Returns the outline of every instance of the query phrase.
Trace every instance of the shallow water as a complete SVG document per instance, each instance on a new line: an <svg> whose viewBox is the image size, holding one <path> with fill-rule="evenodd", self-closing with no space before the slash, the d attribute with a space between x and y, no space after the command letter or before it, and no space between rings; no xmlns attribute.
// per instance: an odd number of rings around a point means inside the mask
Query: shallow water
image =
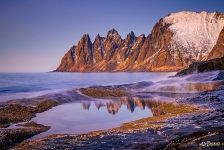
<svg viewBox="0 0 224 150"><path fill-rule="evenodd" d="M38 114L35 118L31 119L36 122L47 126L51 126L51 129L45 132L35 136L30 139L35 139L47 136L53 134L75 134L86 133L90 131L101 130L117 127L124 123L147 117L153 116L149 99L162 101L163 100L171 100L177 97L183 97L183 93L191 93L203 91L217 76L218 72L206 73L186 76L182 78L177 77L173 78L168 78L176 73L52 73L4 74L0 74L0 101L14 98L33 97L55 92L66 93L60 91L71 90L69 89L98 85L116 85L139 82L142 81L151 81L155 84L144 86L139 88L135 87L133 91L137 97L120 99L118 100L93 100L77 101L76 94L74 98L75 102L57 106L45 112ZM141 97L148 99L143 101L138 98ZM60 96L66 96L66 94L62 95Z"/></svg>
<svg viewBox="0 0 224 150"><path fill-rule="evenodd" d="M51 127L51 129L47 131L33 137L30 139L35 139L47 136L53 134L75 134L86 133L90 131L101 130L108 129L120 126L123 123L132 121L146 117L152 116L151 108L144 104L146 103L139 100L135 101L120 101L104 100L102 101L88 101L72 103L69 103L57 106L43 113L37 114L38 115L34 118L32 120L38 123L46 125Z"/></svg>
<svg viewBox="0 0 224 150"><path fill-rule="evenodd" d="M167 77L175 74L174 72L166 73L158 73L155 72L151 73L0 73L0 102L4 101L17 98L22 98L33 97L42 95L50 93L59 92L67 90L74 88L85 87L95 85L110 85L130 83L142 81L151 81L155 82L162 79L166 79Z"/></svg>
<svg viewBox="0 0 224 150"><path fill-rule="evenodd" d="M131 100L117 101L116 102L106 100L100 101L92 101L78 102L77 100L73 103L69 103L57 106L45 112L39 114L32 120L47 126L51 126L51 129L32 138L38 138L53 134L64 134L68 133L73 134L85 133L90 131L107 129L117 127L123 123L133 121L141 118L153 116L149 107L137 100ZM0 73L0 102L11 99L33 97L51 93L66 93L65 90L70 90L76 88L98 85L114 85L131 83L143 81L150 81L155 82L169 77L176 73Z"/></svg>

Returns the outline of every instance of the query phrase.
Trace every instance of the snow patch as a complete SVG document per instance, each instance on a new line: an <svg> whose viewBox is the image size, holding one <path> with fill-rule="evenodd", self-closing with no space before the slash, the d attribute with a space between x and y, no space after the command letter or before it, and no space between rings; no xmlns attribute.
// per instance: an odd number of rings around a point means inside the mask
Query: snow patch
<svg viewBox="0 0 224 150"><path fill-rule="evenodd" d="M212 13L202 12L200 13L183 11L178 13L173 13L168 16L164 18L164 22L168 24L172 24L168 27L174 34L173 39L172 37L171 45L172 49L176 49L180 50L180 52L185 58L189 58L189 57L195 60L201 60L205 59L216 43L218 39L219 35L221 31L224 26L224 15L220 16L218 16L216 12Z"/></svg>

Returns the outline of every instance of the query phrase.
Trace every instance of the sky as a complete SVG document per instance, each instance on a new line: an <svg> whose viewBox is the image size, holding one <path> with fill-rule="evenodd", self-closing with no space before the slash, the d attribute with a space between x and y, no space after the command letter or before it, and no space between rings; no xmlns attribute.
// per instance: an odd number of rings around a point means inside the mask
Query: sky
<svg viewBox="0 0 224 150"><path fill-rule="evenodd" d="M217 11L224 12L224 0L141 0L0 0L0 72L47 72L56 69L60 62L63 56L71 46L77 43L84 33L89 33L92 42L98 33L102 36L106 36L108 31L114 27L124 39L129 32L133 31L137 36L143 33L147 35L150 33L155 23L161 18L173 12L184 11L194 11L199 12L203 11L212 12Z"/></svg>

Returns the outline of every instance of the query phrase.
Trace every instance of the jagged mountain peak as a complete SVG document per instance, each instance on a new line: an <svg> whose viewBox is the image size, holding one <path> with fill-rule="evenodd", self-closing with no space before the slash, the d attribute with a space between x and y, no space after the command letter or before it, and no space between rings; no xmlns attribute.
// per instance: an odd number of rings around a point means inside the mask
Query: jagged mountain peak
<svg viewBox="0 0 224 150"><path fill-rule="evenodd" d="M132 31L126 36L130 36L134 37L135 35L136 34Z"/></svg>
<svg viewBox="0 0 224 150"><path fill-rule="evenodd" d="M129 48L133 45L136 40L136 37L133 31L131 31L124 40L123 43L124 41L124 46L128 48Z"/></svg>
<svg viewBox="0 0 224 150"><path fill-rule="evenodd" d="M101 37L98 33L94 41L95 44L96 41L100 41L103 37Z"/></svg>
<svg viewBox="0 0 224 150"><path fill-rule="evenodd" d="M96 37L97 38L101 38L100 34L98 33Z"/></svg>
<svg viewBox="0 0 224 150"><path fill-rule="evenodd" d="M89 36L89 34L85 33L84 33L81 39L82 40L92 41L91 40Z"/></svg>
<svg viewBox="0 0 224 150"><path fill-rule="evenodd" d="M118 34L118 31L114 28L113 28L108 31L108 35L111 34Z"/></svg>
<svg viewBox="0 0 224 150"><path fill-rule="evenodd" d="M145 34L142 34L137 37L139 38L145 38Z"/></svg>
<svg viewBox="0 0 224 150"><path fill-rule="evenodd" d="M83 47L91 49L92 45L91 39L90 38L88 34L83 34L82 38L80 40L77 45L77 47Z"/></svg>
<svg viewBox="0 0 224 150"><path fill-rule="evenodd" d="M133 31L132 31L127 35L127 39L132 39L136 38L136 37Z"/></svg>
<svg viewBox="0 0 224 150"><path fill-rule="evenodd" d="M121 40L121 37L118 32L118 31L113 28L114 29L109 30L107 36L107 38L112 39L116 38L120 38Z"/></svg>
<svg viewBox="0 0 224 150"><path fill-rule="evenodd" d="M205 12L199 12L181 11L183 12L172 13L161 19L154 26L151 33L147 35L143 34L137 37L135 35L133 31L128 34L125 39L122 39L117 30L113 29L109 30L106 37L102 37L98 34L92 44L88 34L84 34L82 38L74 49L70 50L63 58L60 66L56 71L136 71L176 71L187 67L193 62L208 59L208 54L210 54L212 58L223 54L222 48L223 44L223 30L221 35L220 33L224 26L224 14L216 12L211 13ZM211 49L216 45L217 45L213 50Z"/></svg>

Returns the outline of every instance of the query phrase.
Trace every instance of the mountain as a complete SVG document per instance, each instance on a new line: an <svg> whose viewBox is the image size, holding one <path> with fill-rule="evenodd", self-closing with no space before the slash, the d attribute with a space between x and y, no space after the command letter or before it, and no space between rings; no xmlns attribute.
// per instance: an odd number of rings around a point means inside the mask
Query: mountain
<svg viewBox="0 0 224 150"><path fill-rule="evenodd" d="M123 71L177 71L188 67L192 63L196 61L201 61L215 58L223 56L224 52L223 48L224 30L224 14L216 12L212 13L203 12L199 13L186 11L176 13L172 13L161 19L154 26L151 33L147 36L144 35L136 36L132 30L123 40L116 29L111 29L108 33L106 37L101 37L98 33L93 43L92 43L88 34L84 34L78 44L71 47L71 48L63 57L59 66L55 71L80 72Z"/></svg>
<svg viewBox="0 0 224 150"><path fill-rule="evenodd" d="M191 74L195 73L199 73L213 71L220 70L224 70L224 57L220 57L222 58L209 59L211 60L196 62L192 63L188 68L178 72L176 75L177 76L182 76Z"/></svg>
<svg viewBox="0 0 224 150"><path fill-rule="evenodd" d="M208 58L208 59L212 59L222 57L224 57L224 27L220 33L218 40L216 44L213 48L211 52L209 53Z"/></svg>

